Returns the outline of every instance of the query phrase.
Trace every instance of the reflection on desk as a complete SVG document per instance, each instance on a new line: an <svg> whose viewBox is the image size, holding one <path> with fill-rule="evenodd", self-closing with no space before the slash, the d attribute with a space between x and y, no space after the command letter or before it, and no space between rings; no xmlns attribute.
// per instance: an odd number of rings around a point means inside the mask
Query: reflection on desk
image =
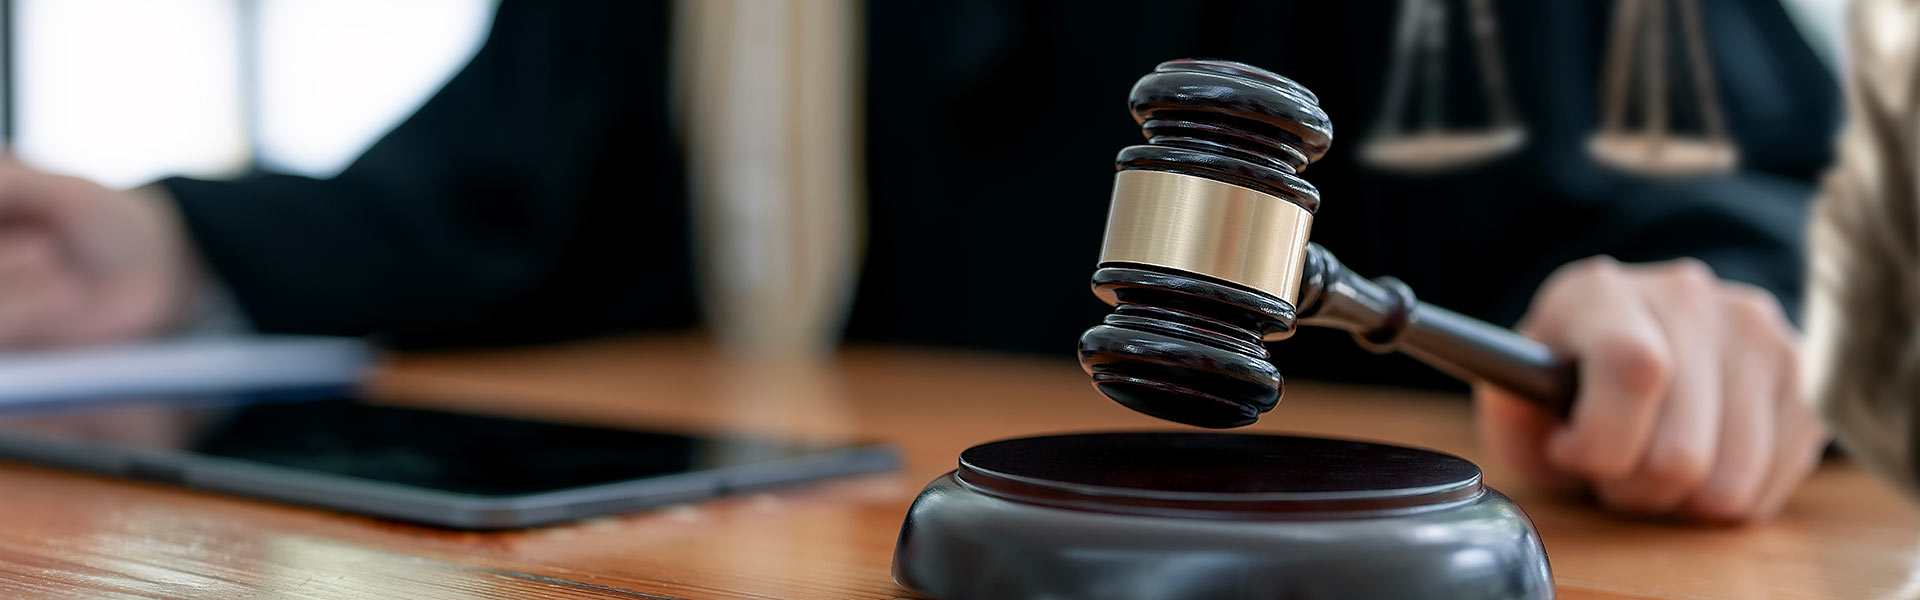
<svg viewBox="0 0 1920 600"><path fill-rule="evenodd" d="M906 596L890 579L891 549L906 508L922 485L949 469L966 446L998 438L1063 431L1174 428L1099 398L1070 358L1022 358L897 348L853 348L828 365L743 366L718 357L699 339L641 339L518 351L401 357L376 380L379 391L411 397L462 398L456 408L609 424L778 434L824 441L871 439L896 443L907 461L904 471L670 508L565 526L489 534L455 532L0 462L0 510L0 597L234 597L245 596L463 598L701 598L888 599ZM1514 497L1535 520L1547 545L1562 598L1882 598L1907 586L1920 552L1920 513L1854 466L1840 460L1823 466L1774 524L1744 527L1696 527L1624 520L1520 485L1497 465L1487 465L1487 482ZM1304 432L1430 447L1476 459L1467 402L1451 395L1290 382L1287 399L1254 430Z"/></svg>

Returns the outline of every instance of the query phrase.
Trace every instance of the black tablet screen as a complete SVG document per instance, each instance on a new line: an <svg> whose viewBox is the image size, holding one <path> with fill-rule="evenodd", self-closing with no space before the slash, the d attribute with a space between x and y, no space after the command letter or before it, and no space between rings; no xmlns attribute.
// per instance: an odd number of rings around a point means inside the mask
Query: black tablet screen
<svg viewBox="0 0 1920 600"><path fill-rule="evenodd" d="M32 412L0 411L0 434L18 434L141 449L177 451L459 493L483 495L519 495L773 460L821 452L825 447L740 438L717 438L526 420L397 406L332 395L230 398L213 401L159 401L96 403L67 406L51 414L43 407Z"/></svg>

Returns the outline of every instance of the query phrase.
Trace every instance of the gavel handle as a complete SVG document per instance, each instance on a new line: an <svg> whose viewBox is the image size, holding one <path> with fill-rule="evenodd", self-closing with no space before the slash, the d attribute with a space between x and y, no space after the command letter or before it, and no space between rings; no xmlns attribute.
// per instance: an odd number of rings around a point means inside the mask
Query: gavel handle
<svg viewBox="0 0 1920 600"><path fill-rule="evenodd" d="M1354 274L1319 244L1309 244L1300 295L1299 322L1306 325L1330 327L1350 331L1361 346L1380 353L1398 351L1463 380L1483 380L1508 390L1563 418L1570 416L1578 378L1574 364L1538 342L1509 330L1417 300L1408 285L1388 276L1369 280Z"/></svg>

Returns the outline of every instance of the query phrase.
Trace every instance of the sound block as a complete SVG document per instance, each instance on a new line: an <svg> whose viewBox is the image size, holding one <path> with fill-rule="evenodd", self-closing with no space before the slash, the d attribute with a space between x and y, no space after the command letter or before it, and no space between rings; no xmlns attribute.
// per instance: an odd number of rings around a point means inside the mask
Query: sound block
<svg viewBox="0 0 1920 600"><path fill-rule="evenodd" d="M1554 596L1547 557L1531 521L1509 498L1481 484L1481 469L1463 458L1430 451L1371 443L1307 437L1212 433L1100 433L1011 439L974 446L961 454L959 468L934 480L916 499L903 525L894 556L894 577L902 587L943 600L1396 599L1546 599Z"/></svg>

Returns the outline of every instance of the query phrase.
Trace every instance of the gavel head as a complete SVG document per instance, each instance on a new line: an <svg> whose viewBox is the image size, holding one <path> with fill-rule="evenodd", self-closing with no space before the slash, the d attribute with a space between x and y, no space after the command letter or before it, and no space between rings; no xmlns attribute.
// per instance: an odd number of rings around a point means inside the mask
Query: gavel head
<svg viewBox="0 0 1920 600"><path fill-rule="evenodd" d="M1175 60L1159 65L1134 85L1128 102L1148 142L1122 149L1103 251L1092 282L1095 295L1117 309L1081 337L1079 356L1097 389L1125 406L1161 418L1202 427L1223 428L1249 425L1278 403L1283 381L1262 343L1290 336L1318 191L1297 175L1326 152L1331 142L1331 124L1310 90L1268 71L1236 62L1208 60Z"/></svg>

